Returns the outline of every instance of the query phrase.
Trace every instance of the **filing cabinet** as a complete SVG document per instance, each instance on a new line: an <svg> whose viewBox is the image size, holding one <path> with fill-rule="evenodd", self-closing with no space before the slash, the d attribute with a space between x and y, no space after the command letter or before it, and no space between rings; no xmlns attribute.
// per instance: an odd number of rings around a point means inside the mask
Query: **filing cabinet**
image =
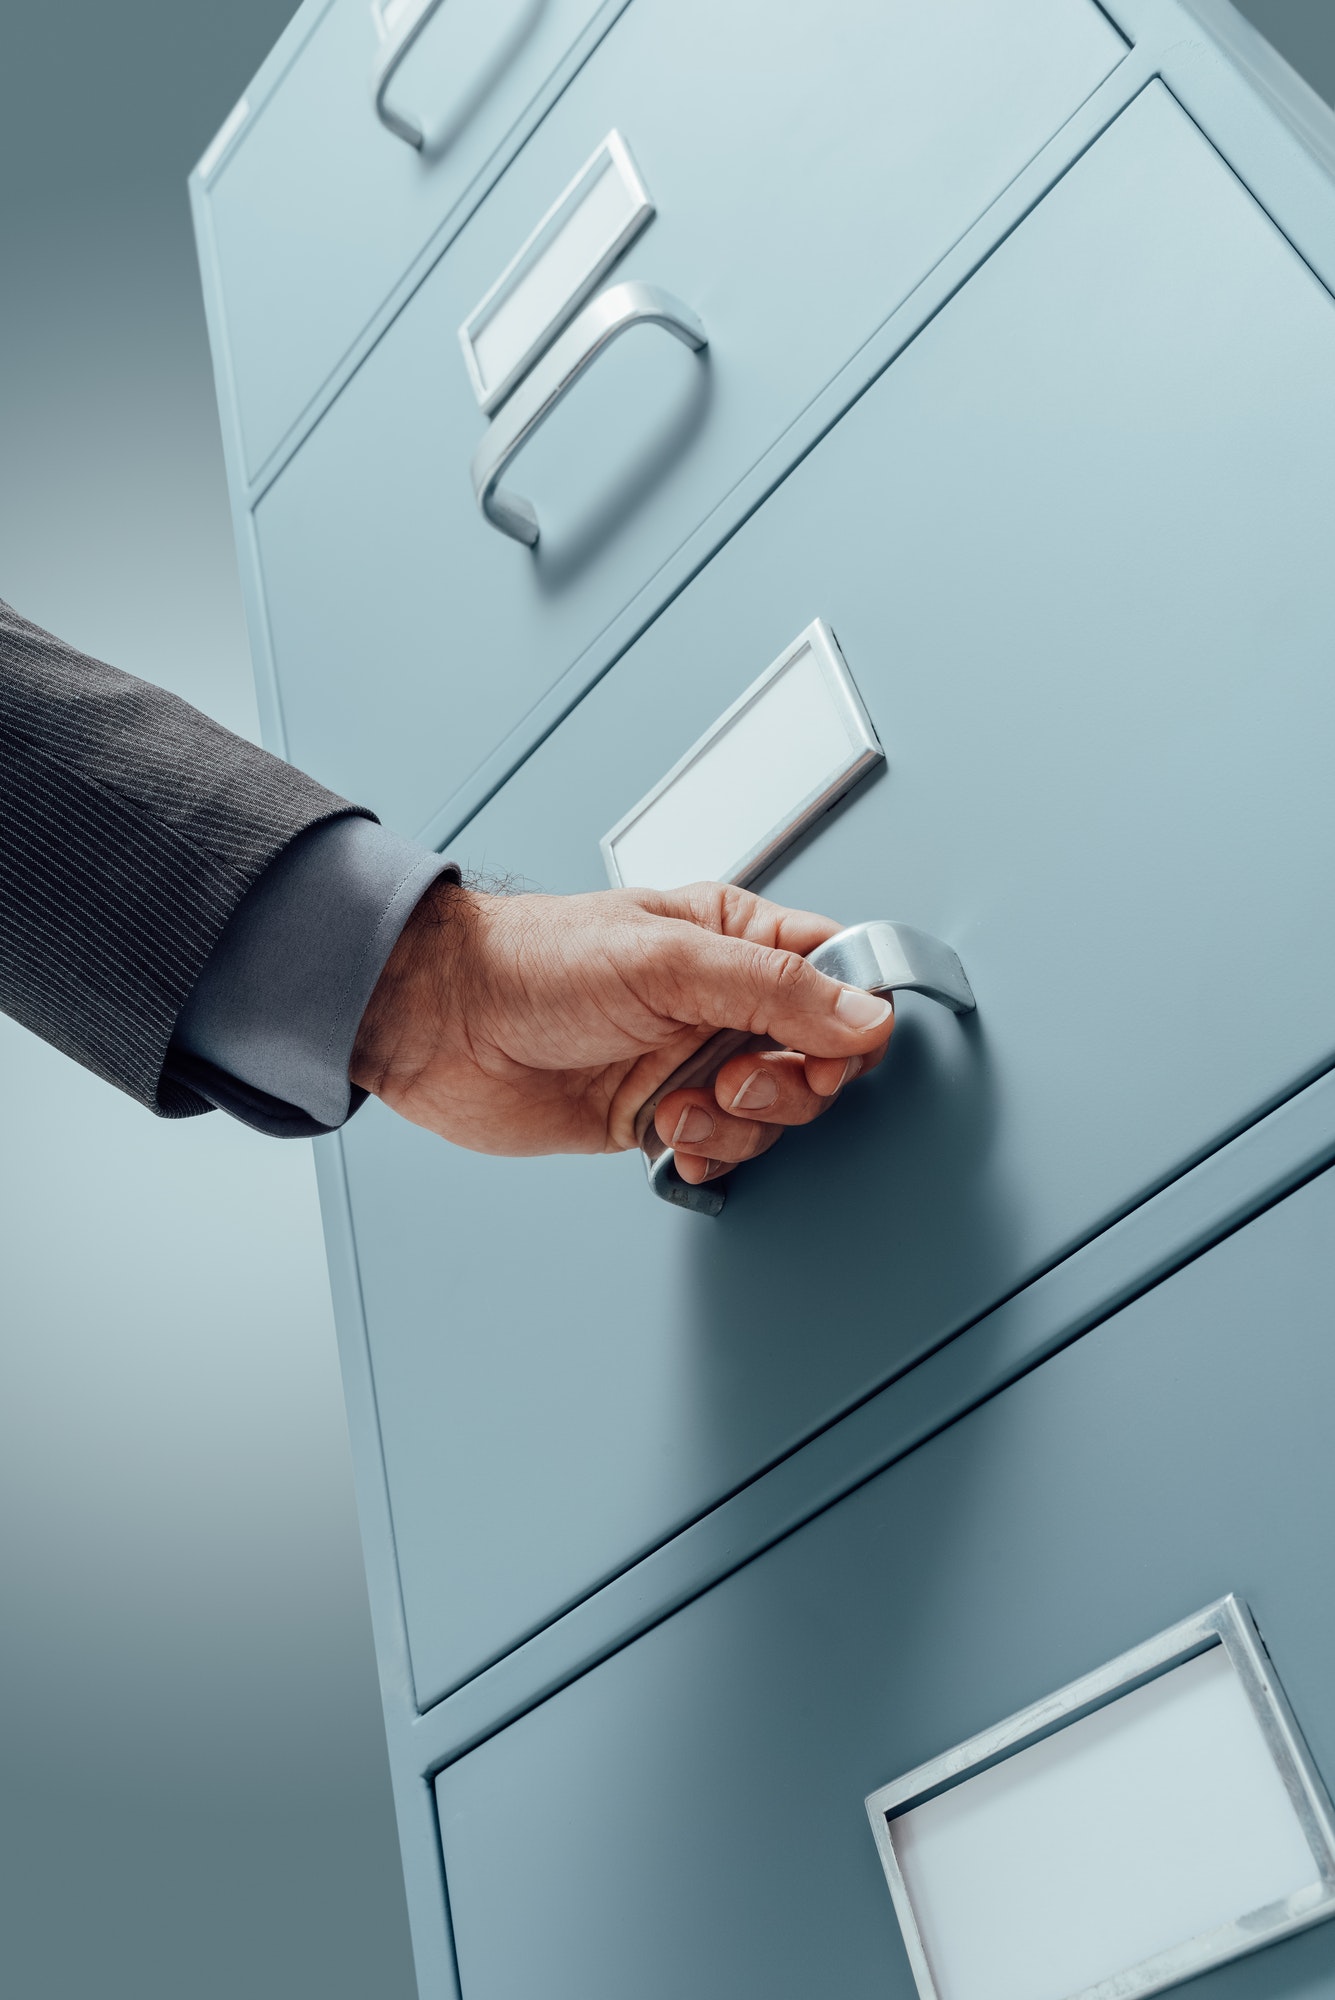
<svg viewBox="0 0 1335 2000"><path fill-rule="evenodd" d="M507 737L527 748L538 725L525 719L565 673L592 674L599 635L1122 57L1124 45L1090 0L1030 0L1002 10L983 0L925 9L911 0L841 0L819 11L747 0L634 0L254 512L266 605L291 754L416 835ZM709 346L698 356L657 330L640 328L603 355L523 452L513 477L544 523L538 549L526 551L482 517L468 474L487 428L462 363L456 331L563 188L611 128L622 132L658 211L618 265L615 276L663 286L703 323Z"/></svg>
<svg viewBox="0 0 1335 2000"><path fill-rule="evenodd" d="M463 833L453 849L466 864L570 892L604 880L598 839L811 615L828 617L886 750L886 763L765 880L770 893L795 907L906 919L957 948L980 1000L972 1019L906 996L888 1063L831 1115L745 1172L718 1223L665 1211L626 1160L483 1161L444 1147L374 1107L347 1130L345 1148L418 1693L436 1699L1029 1280L1335 1059L1335 936L1311 919L1335 862L1328 765L1335 715L1323 575L1335 501L1335 305L1159 83L1151 85ZM530 1256L532 1277L496 1289L495 1215ZM1306 578L1278 635L1267 576ZM440 1297L434 1216L449 1216L450 1284ZM1283 978L1240 979L1240 951Z"/></svg>
<svg viewBox="0 0 1335 2000"><path fill-rule="evenodd" d="M386 0L326 0L301 9L276 57L205 156L202 177L209 194L202 216L225 296L227 359L247 481L258 478L414 262L460 209L539 95L554 64L575 62L620 10L616 0L445 0ZM403 64L390 76L384 109L414 126L424 142L417 147L377 115L372 79L405 43Z"/></svg>
<svg viewBox="0 0 1335 2000"><path fill-rule="evenodd" d="M915 1989L862 1805L867 1792L1152 1635L1224 1591L1245 1595L1318 1765L1335 1772L1335 1704L1328 1667L1335 1636L1326 1536L1335 1501L1328 1418L1335 1392L1330 1297L1335 1271L1335 1177L1327 1174L441 1774L436 1783L463 1993L482 2000L535 1990L605 2000L766 1995L772 2000L913 2000ZM1193 1985L1204 1997L1327 1991L1335 1984L1335 1926L1328 1924Z"/></svg>
<svg viewBox="0 0 1335 2000"><path fill-rule="evenodd" d="M605 882L600 840L814 618L832 629L885 757L764 875L778 901L916 926L958 951L979 1003L971 1015L903 995L889 1060L825 1119L744 1171L713 1219L656 1202L635 1157L508 1161L461 1154L371 1103L318 1154L422 1991L605 1993L913 1990L861 1797L880 1783L1229 1590L1251 1603L1328 1780L1325 1611L1301 1590L1326 1475L1317 1445L1326 1180L1247 1220L1335 1151L1332 1020L1329 554L1335 470L1335 118L1268 71L1224 0L800 7L550 6L482 64L474 121L419 150L374 117L375 24L337 4L302 10L267 96L193 185L253 637L275 747L474 869L559 893ZM584 336L576 298L510 398L482 411L455 336L540 218L611 130L628 147L656 211L596 282L665 290L704 330L701 352L644 325L593 358L506 472L541 524L530 548L484 517L469 469ZM353 112L417 189L415 209L351 145L337 171L392 212L373 256L325 198ZM252 220L266 193L273 220L330 269L289 314L262 273L278 239ZM1247 1467L1220 1505L1199 1409ZM362 81L321 95L336 16ZM1008 1325L1041 1305L1049 1329L1003 1369ZM1334 1930L1278 1948L1326 1978ZM902 1441L854 1476L863 1437L883 1421ZM1286 1452L1281 1418L1296 1379L1306 1408ZM302 169L264 131L309 134ZM1257 1965L1211 1976L1257 1994ZM405 64L392 103L420 105Z"/></svg>

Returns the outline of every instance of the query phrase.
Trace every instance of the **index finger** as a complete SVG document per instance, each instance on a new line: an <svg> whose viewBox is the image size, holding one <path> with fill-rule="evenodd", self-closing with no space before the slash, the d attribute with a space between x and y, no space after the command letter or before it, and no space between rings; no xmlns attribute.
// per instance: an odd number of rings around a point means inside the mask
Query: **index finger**
<svg viewBox="0 0 1335 2000"><path fill-rule="evenodd" d="M842 921L813 912L791 908L739 888L713 882L698 882L668 891L635 891L644 908L659 915L689 922L718 935L785 950L804 957L843 929Z"/></svg>

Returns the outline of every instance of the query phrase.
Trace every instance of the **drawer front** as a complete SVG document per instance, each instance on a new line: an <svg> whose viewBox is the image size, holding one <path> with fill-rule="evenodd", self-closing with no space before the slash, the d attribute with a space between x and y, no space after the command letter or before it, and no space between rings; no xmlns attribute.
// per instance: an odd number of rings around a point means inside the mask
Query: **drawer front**
<svg viewBox="0 0 1335 2000"><path fill-rule="evenodd" d="M390 87L387 102L417 121L425 139L420 151L383 125L373 107L372 76L384 50L370 0L332 0L286 75L222 162L207 194L247 475L255 476L576 39L604 7L591 0L447 0L425 27ZM406 1L387 11L395 35L415 9Z"/></svg>
<svg viewBox="0 0 1335 2000"><path fill-rule="evenodd" d="M418 831L625 605L1117 62L1124 46L1089 0L963 0L928 8L912 0L837 0L817 10L755 0L635 0L255 511L258 540L291 756L410 833ZM481 517L468 467L486 428L461 359L456 332L552 202L612 127L623 133L658 211L614 272L670 291L704 322L710 345L698 356L657 328L640 327L608 348L519 456L508 482L535 504L542 532L535 550L508 538Z"/></svg>
<svg viewBox="0 0 1335 2000"><path fill-rule="evenodd" d="M598 886L602 835L814 615L831 621L889 760L769 876L777 898L845 919L903 919L958 948L979 1001L972 1021L905 995L888 1062L823 1121L740 1173L718 1220L682 1214L651 1198L636 1159L501 1161L466 1156L368 1107L344 1140L418 1696L429 1700L691 1520L1335 1061L1335 933L1322 921L1335 854L1328 574L1335 491L1335 312L1330 299L1161 85L1150 87L460 837L459 858L561 892Z"/></svg>
<svg viewBox="0 0 1335 2000"><path fill-rule="evenodd" d="M443 1773L436 1787L462 1990L472 2000L541 1992L555 2000L729 2000L763 1994L767 2000L914 2000L915 1988L863 1809L864 1796L1232 1591L1249 1604L1320 1773L1335 1783L1335 1619L1328 1546L1335 1494L1329 1415L1335 1395L1330 1299L1335 1272L1335 1175L1328 1173ZM1329 1923L1192 1985L1211 2000L1335 1991L1335 1925Z"/></svg>

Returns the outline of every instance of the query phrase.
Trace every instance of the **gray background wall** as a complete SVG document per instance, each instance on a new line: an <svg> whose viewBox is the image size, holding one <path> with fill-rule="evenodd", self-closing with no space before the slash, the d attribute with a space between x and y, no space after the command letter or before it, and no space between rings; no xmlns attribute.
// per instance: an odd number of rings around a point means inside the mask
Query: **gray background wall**
<svg viewBox="0 0 1335 2000"><path fill-rule="evenodd" d="M0 1018L0 1990L26 1999L246 2000L409 2000L413 1991L309 1151L260 1141L219 1117L162 1126ZM245 734L256 730L185 192L185 176L284 24L287 0L64 0L60 6L6 8L0 49L0 595L78 644L180 692ZM1335 99L1335 7L1330 0L1248 0L1245 10L1326 96Z"/></svg>
<svg viewBox="0 0 1335 2000"><path fill-rule="evenodd" d="M219 1116L163 1125L0 1018L0 1991L16 2000L294 2000L411 2000L411 1969L310 1151L259 1139ZM245 734L257 733L185 187L187 173L287 20L287 0L66 0L0 9L0 595L78 645L173 688Z"/></svg>
<svg viewBox="0 0 1335 2000"><path fill-rule="evenodd" d="M1252 21L1285 57L1329 103L1335 105L1335 0L1235 0L1239 11Z"/></svg>

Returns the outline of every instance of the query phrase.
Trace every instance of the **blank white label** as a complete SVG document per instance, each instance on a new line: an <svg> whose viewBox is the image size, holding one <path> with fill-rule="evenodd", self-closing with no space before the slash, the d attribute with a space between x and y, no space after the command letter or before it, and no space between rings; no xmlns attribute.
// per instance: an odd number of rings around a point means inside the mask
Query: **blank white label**
<svg viewBox="0 0 1335 2000"><path fill-rule="evenodd" d="M494 409L655 211L621 136L613 131L559 197L460 330L460 340L477 399L484 410Z"/></svg>
<svg viewBox="0 0 1335 2000"><path fill-rule="evenodd" d="M1318 1867L1248 1698L1223 1647L1217 1646L891 1821L889 1831L940 2000L1065 2000L1162 1952L1320 1882Z"/></svg>
<svg viewBox="0 0 1335 2000"><path fill-rule="evenodd" d="M739 883L751 879L883 754L829 628L817 620L741 697L602 842L610 881L627 886L669 888L700 879Z"/></svg>

